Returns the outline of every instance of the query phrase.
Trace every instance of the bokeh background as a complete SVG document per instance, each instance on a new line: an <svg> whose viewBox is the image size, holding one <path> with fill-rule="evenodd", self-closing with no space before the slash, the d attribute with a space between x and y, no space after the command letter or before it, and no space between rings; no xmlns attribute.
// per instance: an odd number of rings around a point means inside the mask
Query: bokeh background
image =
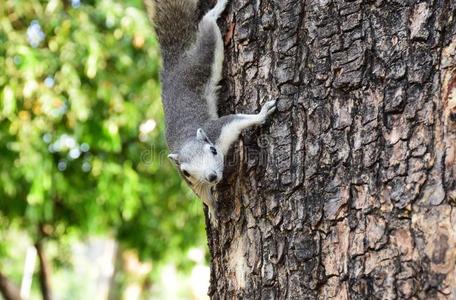
<svg viewBox="0 0 456 300"><path fill-rule="evenodd" d="M53 299L204 299L209 281L202 205L184 185L166 156L159 78L160 60L157 42L140 0L99 0L0 0L0 284L10 285L25 299L41 299L49 296Z"/></svg>

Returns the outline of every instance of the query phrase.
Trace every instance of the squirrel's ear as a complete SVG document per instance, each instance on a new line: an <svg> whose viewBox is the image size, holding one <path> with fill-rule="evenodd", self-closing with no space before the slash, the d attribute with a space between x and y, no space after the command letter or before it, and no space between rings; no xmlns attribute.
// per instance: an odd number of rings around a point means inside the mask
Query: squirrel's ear
<svg viewBox="0 0 456 300"><path fill-rule="evenodd" d="M197 131L197 139L201 141L203 141L207 143L211 143L211 142L202 128L199 128Z"/></svg>
<svg viewBox="0 0 456 300"><path fill-rule="evenodd" d="M168 155L168 158L173 161L176 165L179 165L179 155L175 153L172 153Z"/></svg>

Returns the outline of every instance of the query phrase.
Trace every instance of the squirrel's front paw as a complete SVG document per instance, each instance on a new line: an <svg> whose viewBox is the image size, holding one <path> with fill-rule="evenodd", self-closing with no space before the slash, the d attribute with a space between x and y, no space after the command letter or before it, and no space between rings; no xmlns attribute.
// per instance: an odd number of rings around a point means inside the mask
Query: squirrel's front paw
<svg viewBox="0 0 456 300"><path fill-rule="evenodd" d="M261 110L259 114L260 115L262 119L262 123L264 123L269 115L273 113L276 109L277 100L270 100L263 105Z"/></svg>

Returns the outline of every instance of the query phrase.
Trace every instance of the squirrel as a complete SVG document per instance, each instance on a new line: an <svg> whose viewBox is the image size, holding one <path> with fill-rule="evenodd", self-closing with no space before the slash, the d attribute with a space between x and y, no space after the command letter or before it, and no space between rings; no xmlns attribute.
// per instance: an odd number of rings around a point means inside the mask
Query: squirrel
<svg viewBox="0 0 456 300"><path fill-rule="evenodd" d="M218 84L221 79L224 54L224 47L221 32L216 22L224 10L228 0L218 0L215 6L210 9L198 23L197 0L143 0L157 35L163 62L161 74L162 90L162 99L165 115L166 139L170 152L168 156L174 163L184 180L208 208L209 219L216 224L213 190L223 177L224 159L233 143L238 139L242 130L257 125L262 125L276 109L276 100L266 101L258 114L235 114L219 117L217 112Z"/></svg>

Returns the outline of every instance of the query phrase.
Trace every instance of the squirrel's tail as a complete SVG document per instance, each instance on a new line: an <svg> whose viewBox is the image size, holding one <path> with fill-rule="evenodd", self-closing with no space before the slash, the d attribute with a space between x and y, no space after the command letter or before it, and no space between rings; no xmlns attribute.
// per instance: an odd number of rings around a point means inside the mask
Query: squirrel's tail
<svg viewBox="0 0 456 300"><path fill-rule="evenodd" d="M173 67L181 56L190 46L196 35L198 23L197 17L197 0L143 0L150 18L154 25L157 36L159 41L165 69Z"/></svg>

